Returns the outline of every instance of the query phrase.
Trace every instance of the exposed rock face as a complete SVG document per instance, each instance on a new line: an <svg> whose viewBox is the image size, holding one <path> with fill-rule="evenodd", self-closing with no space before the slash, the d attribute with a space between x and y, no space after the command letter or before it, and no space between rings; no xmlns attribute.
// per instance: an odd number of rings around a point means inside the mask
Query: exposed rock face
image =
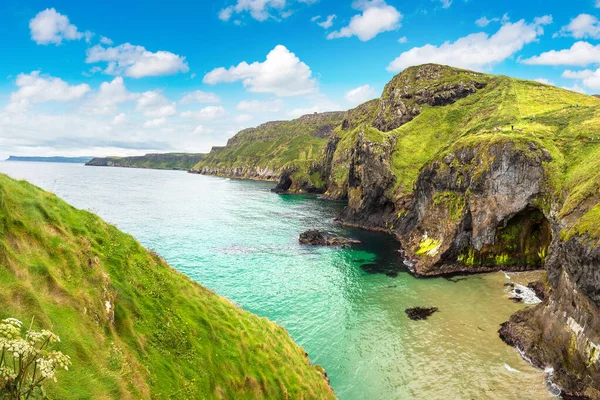
<svg viewBox="0 0 600 400"><path fill-rule="evenodd" d="M435 161L424 169L418 179L414 196L405 214L399 218L396 230L407 256L413 261L415 273L423 275L435 275L460 271L471 272L491 270L500 268L519 269L542 266L545 250L551 242L550 227L546 217L536 206L544 194L544 169L542 164L551 160L550 155L533 142L516 144L512 141L475 147L461 147L446 154L441 161Z"/></svg>
<svg viewBox="0 0 600 400"><path fill-rule="evenodd" d="M306 244L320 246L334 246L350 244L357 244L361 242L357 240L335 236L325 232L315 229L309 230L300 234L299 241L302 244Z"/></svg>
<svg viewBox="0 0 600 400"><path fill-rule="evenodd" d="M554 367L553 380L561 387L567 398L596 399L600 398L600 293L600 248L587 244L585 238L575 237L566 242L554 241L552 255L548 263L548 277L552 290L549 298L535 308L526 309L515 314L501 328L500 335L507 343L518 347L526 353L538 367Z"/></svg>
<svg viewBox="0 0 600 400"><path fill-rule="evenodd" d="M204 166L199 169L191 170L188 172L198 174L230 177L244 179L254 179L259 180L274 181L278 180L280 176L280 172L268 167L251 166L237 167L216 167Z"/></svg>
<svg viewBox="0 0 600 400"><path fill-rule="evenodd" d="M441 106L453 103L458 100L474 93L486 85L482 75L468 71L452 70L440 65L428 64L410 68L393 78L386 86L380 101L379 110L372 125L384 132L390 131L410 121L420 114L422 105Z"/></svg>
<svg viewBox="0 0 600 400"><path fill-rule="evenodd" d="M390 168L391 154L394 143L375 143L367 139L362 131L358 136L356 143L350 151L350 161L348 177L348 206L343 212L341 218L346 223L374 229L385 227L385 222L389 220L394 212L394 202L390 190L394 184L395 178Z"/></svg>
<svg viewBox="0 0 600 400"><path fill-rule="evenodd" d="M85 164L91 166L105 166L114 167L137 168L160 169L188 170L203 159L204 154L176 153L155 154L151 153L143 156L121 157L113 157L93 158Z"/></svg>

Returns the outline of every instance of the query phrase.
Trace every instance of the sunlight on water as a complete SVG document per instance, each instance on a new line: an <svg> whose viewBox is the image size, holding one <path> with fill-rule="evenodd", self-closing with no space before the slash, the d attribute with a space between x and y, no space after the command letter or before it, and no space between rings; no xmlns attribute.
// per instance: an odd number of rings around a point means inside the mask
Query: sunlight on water
<svg viewBox="0 0 600 400"><path fill-rule="evenodd" d="M499 324L523 306L509 301L505 275L501 273L446 279L415 279L406 272L398 258L398 245L390 236L340 227L333 220L343 206L308 196L280 196L270 193L271 184L192 175L181 172L87 167L80 165L0 162L0 171L17 178L24 178L60 196L78 208L88 209L136 237L142 244L157 251L180 271L246 309L276 322L287 328L294 340L306 349L312 362L322 365L329 374L333 388L340 399L496 399L549 398L544 372L531 367L515 350L502 343L497 334ZM298 245L298 234L314 226L360 239L364 244L351 248L314 248ZM403 310L416 306L438 307L439 311L424 321L410 321Z"/></svg>

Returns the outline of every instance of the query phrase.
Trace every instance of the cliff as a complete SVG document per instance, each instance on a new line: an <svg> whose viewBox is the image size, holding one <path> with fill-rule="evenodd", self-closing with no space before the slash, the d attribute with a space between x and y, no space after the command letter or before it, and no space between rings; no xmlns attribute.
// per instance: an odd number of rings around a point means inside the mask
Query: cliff
<svg viewBox="0 0 600 400"><path fill-rule="evenodd" d="M85 164L91 166L102 166L117 167L138 168L159 169L182 170L188 170L204 158L204 154L172 153L166 153L164 154L147 154L143 156L121 157L113 157L93 158Z"/></svg>
<svg viewBox="0 0 600 400"><path fill-rule="evenodd" d="M58 383L45 384L49 398L90 398L117 399L182 398L197 399L220 398L274 398L333 399L334 395L324 377L322 368L310 365L304 351L294 343L283 328L269 321L246 312L174 270L159 256L146 250L130 236L103 221L92 213L75 209L58 198L27 183L0 176L0 318L17 318L36 329L50 329L62 338L55 348L70 356L73 364L69 371L60 373Z"/></svg>
<svg viewBox="0 0 600 400"><path fill-rule="evenodd" d="M273 168L271 178L280 175L276 191L286 193L317 192L328 198L347 201L348 205L340 217L345 224L390 232L400 240L405 262L415 274L423 276L505 270L547 269L549 295L542 304L515 315L501 330L505 341L520 346L539 366L554 367L554 379L563 387L565 396L600 398L599 360L600 356L600 278L600 136L600 99L542 84L430 64L407 69L393 78L385 88L381 97L347 112L327 137L314 144L309 163L294 156ZM269 137L263 137L257 154L248 146L242 161L246 169L256 168L252 158L265 153L264 149L277 148ZM239 146L237 139L217 153L230 151ZM232 152L228 162L234 164L241 160ZM203 167L215 167L212 161L204 160Z"/></svg>

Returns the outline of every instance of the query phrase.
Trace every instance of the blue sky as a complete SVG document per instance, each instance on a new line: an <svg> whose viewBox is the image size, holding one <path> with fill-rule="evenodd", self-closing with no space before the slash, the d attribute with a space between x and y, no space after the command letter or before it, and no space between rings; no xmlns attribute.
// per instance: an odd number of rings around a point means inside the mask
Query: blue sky
<svg viewBox="0 0 600 400"><path fill-rule="evenodd" d="M312 0L121 1L106 0L101 2L3 0L0 5L0 35L5 56L0 66L0 159L10 155L126 155L160 151L208 151L212 145L220 145L239 130L273 119L290 119L309 112L348 109L380 94L387 81L406 67L427 62L436 62L492 73L538 80L590 94L600 92L599 0L545 1L423 0L419 1L367 0L348 1Z"/></svg>

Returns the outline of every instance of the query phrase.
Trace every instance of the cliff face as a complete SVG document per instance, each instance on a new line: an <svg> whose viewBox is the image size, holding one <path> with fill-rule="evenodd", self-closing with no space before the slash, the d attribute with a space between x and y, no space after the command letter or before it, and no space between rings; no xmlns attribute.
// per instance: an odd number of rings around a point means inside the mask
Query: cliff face
<svg viewBox="0 0 600 400"><path fill-rule="evenodd" d="M406 212L399 216L395 230L416 273L423 275L435 275L451 272L472 272L499 269L542 268L551 238L550 224L539 206L545 197L546 184L543 164L552 161L551 154L534 142L496 141L485 140L474 145L457 145L424 168L417 181L415 190Z"/></svg>
<svg viewBox="0 0 600 400"><path fill-rule="evenodd" d="M554 367L554 378L568 394L600 399L598 372L600 353L600 145L597 128L600 124L600 100L539 83L493 76L436 65L426 65L407 69L392 79L380 98L366 103L342 115L327 137L308 139L313 153L300 153L272 170L279 173L278 192L301 193L323 193L326 198L349 201L340 219L347 224L390 232L400 239L406 263L417 275L432 276L454 273L546 268L548 281L544 284L549 294L542 304L516 314L501 330L502 337L509 343L517 345L540 366ZM250 152L239 151L234 159L248 167L261 166ZM283 144L270 133L254 150L274 149Z"/></svg>

